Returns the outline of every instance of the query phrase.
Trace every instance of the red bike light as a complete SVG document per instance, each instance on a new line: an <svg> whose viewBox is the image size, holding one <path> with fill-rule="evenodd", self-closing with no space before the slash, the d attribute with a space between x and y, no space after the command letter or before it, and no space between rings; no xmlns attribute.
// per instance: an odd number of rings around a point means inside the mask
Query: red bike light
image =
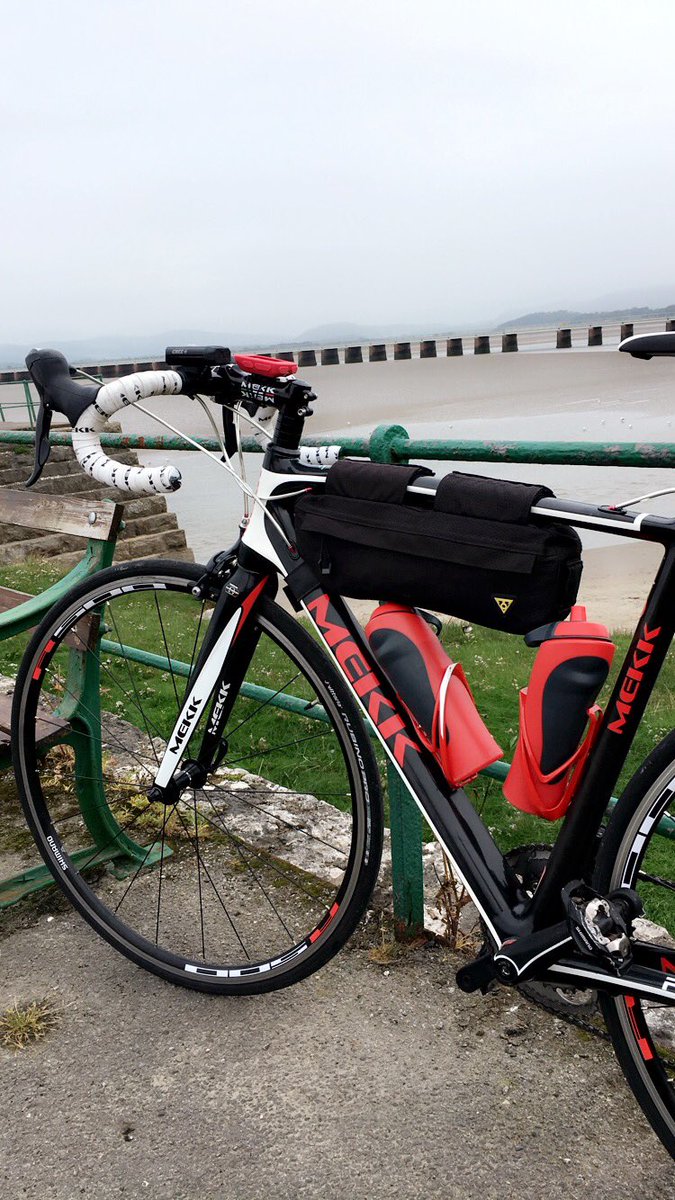
<svg viewBox="0 0 675 1200"><path fill-rule="evenodd" d="M286 360L257 355L234 354L234 360L243 371L261 376L275 378L293 375L297 372L297 364Z"/></svg>

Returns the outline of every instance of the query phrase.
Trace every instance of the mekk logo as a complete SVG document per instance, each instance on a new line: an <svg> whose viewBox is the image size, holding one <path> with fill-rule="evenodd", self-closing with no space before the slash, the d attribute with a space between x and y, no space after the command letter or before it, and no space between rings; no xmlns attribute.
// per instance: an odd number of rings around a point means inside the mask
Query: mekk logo
<svg viewBox="0 0 675 1200"><path fill-rule="evenodd" d="M640 688L644 677L644 671L650 661L654 648L654 644L661 631L661 627L650 630L645 622L642 633L632 657L632 662L624 678L616 707L616 717L608 726L609 730L617 734L622 734L628 717Z"/></svg>
<svg viewBox="0 0 675 1200"><path fill-rule="evenodd" d="M170 752L175 754L179 752L185 738L191 729L192 723L195 717L200 710L201 700L194 696L189 704L184 718L181 722L176 732L175 739L175 745L170 747Z"/></svg>
<svg viewBox="0 0 675 1200"><path fill-rule="evenodd" d="M365 704L369 716L391 748L397 762L402 766L407 748L417 752L417 746L405 735L403 723L391 704L381 692L378 681L364 657L344 626L328 618L329 598L324 594L308 604L308 609L314 613L316 622L357 694Z"/></svg>

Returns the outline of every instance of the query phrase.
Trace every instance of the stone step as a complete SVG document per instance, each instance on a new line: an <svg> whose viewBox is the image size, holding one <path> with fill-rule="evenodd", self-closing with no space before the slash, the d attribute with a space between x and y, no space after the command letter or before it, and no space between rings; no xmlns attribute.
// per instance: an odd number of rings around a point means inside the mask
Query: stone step
<svg viewBox="0 0 675 1200"><path fill-rule="evenodd" d="M142 535L118 542L115 558L119 561L124 561L136 558L155 557L165 556L171 558L174 554L174 550L187 550L187 545L185 533L182 529L178 528L155 534Z"/></svg>
<svg viewBox="0 0 675 1200"><path fill-rule="evenodd" d="M25 445L9 445L0 443L0 469L8 466L26 463L32 464L34 459L34 450L32 446ZM72 446L51 446L50 463L57 462L76 461Z"/></svg>
<svg viewBox="0 0 675 1200"><path fill-rule="evenodd" d="M29 560L43 560L47 558L59 563L67 559L71 567L82 559L82 540L56 533L5 544L2 553L3 565L10 565ZM184 531L175 527L155 532L151 532L118 541L115 556L116 561L125 561L132 558L165 556L172 557L175 550L188 550Z"/></svg>
<svg viewBox="0 0 675 1200"><path fill-rule="evenodd" d="M120 537L125 540L145 535L145 534L178 529L178 522L175 513L165 512L147 515L131 519L125 519L124 524Z"/></svg>
<svg viewBox="0 0 675 1200"><path fill-rule="evenodd" d="M2 544L2 566L19 563L29 559L42 559L55 557L65 552L72 552L75 547L74 560L78 561L82 558L83 546L82 539L75 539L66 534L54 533L48 533L40 536L13 540Z"/></svg>
<svg viewBox="0 0 675 1200"><path fill-rule="evenodd" d="M23 526L4 524L0 524L0 545L4 548L7 544L15 542L23 542L28 539L33 540L40 539L43 535L38 534L35 530L29 530ZM3 548L2 557L2 561L6 561L6 557Z"/></svg>
<svg viewBox="0 0 675 1200"><path fill-rule="evenodd" d="M80 471L73 474L62 474L52 478L42 478L34 487L34 492L49 495L89 495L93 497L99 493L103 494L103 490L97 482Z"/></svg>
<svg viewBox="0 0 675 1200"><path fill-rule="evenodd" d="M101 498L115 499L122 502L124 506L124 522L141 517L166 512L166 498L162 495L150 495L136 497L128 500L122 499L120 493L113 494L108 490L104 490Z"/></svg>
<svg viewBox="0 0 675 1200"><path fill-rule="evenodd" d="M163 555L193 562L194 556L187 546L184 532L179 529L176 515L168 512L165 495L126 497L114 489L103 487L81 471L71 446L53 446L50 457L34 490L45 495L56 496L66 495L83 500L107 499L124 504L124 527L119 536L115 559L124 560L131 558ZM9 565L32 558L54 560L64 572L80 561L85 545L82 539L55 532L46 531L42 534L16 525L0 525L1 560ZM34 449L30 446L6 446L0 446L0 486L19 490L32 470ZM114 455L124 464L138 465L137 452L130 450L121 450Z"/></svg>
<svg viewBox="0 0 675 1200"><path fill-rule="evenodd" d="M0 487L15 487L24 483L31 473L33 465L32 460L26 459L24 463L19 461L16 465L6 466L0 460ZM43 469L40 479L40 483L45 480L66 477L71 481L80 476L85 478L77 461L74 459L55 462L49 461ZM120 462L135 465L129 451L124 455L120 454ZM35 486L39 489L39 484Z"/></svg>
<svg viewBox="0 0 675 1200"><path fill-rule="evenodd" d="M138 558L157 557L189 562L195 561L193 552L186 545L184 531L179 530L155 536L134 538L118 543L115 561L127 561ZM70 570L80 561L81 555L72 552L59 554L52 561L65 573ZM177 534L182 538L182 543L170 544L170 539Z"/></svg>

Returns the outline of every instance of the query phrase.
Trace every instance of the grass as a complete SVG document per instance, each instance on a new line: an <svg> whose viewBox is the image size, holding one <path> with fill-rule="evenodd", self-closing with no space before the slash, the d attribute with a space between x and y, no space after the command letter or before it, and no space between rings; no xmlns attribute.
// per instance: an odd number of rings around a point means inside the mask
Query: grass
<svg viewBox="0 0 675 1200"><path fill-rule="evenodd" d="M17 1002L0 1014L0 1045L11 1049L22 1050L32 1043L43 1039L50 1030L56 1025L58 1017L55 1007L48 998L21 1003Z"/></svg>
<svg viewBox="0 0 675 1200"><path fill-rule="evenodd" d="M537 651L527 648L521 638L486 629L446 623L442 640L450 657L463 663L479 709L509 762L518 737L518 693L527 683ZM336 746L311 736L322 732L318 723L270 706L257 713L253 731L245 723L233 740L228 760L255 774L260 773L285 787L310 791L319 749L323 790L342 787L342 768ZM505 802L500 784L482 778L473 785L473 798L500 845L505 849L527 842L554 841L556 825L520 813ZM667 660L618 786L623 787L639 763L675 725L675 660ZM142 594L117 605L118 627L106 636L162 654L161 626ZM162 730L175 714L175 692L170 675L151 667L133 666L139 699L152 729ZM102 706L136 724L141 724L137 703L128 699L129 684L122 661L104 655L101 683ZM256 659L256 683L310 698L313 692L305 680L283 677L289 663L278 648L266 638ZM177 599L162 615L172 655L190 661L195 636L194 601L186 597ZM55 581L56 572L45 563L27 563L0 570L0 584L35 593ZM0 642L0 674L15 675L28 634ZM617 650L614 665L600 702L607 698L630 641L630 634L616 634ZM258 706L254 701L238 700L242 721ZM296 742L301 735L309 738L304 746L291 745L285 753L282 744ZM386 765L379 751L380 767Z"/></svg>
<svg viewBox="0 0 675 1200"><path fill-rule="evenodd" d="M333 738L322 739L322 726L316 721L240 698L229 726L241 724L231 740L228 762L296 791L324 795L340 808L346 803L344 765ZM527 683L536 653L518 637L450 622L444 626L443 641L448 654L465 667L478 707L509 761L518 737L518 693ZM106 636L162 655L165 635L173 656L190 662L195 638L195 604L190 597L180 597L162 612L163 628L145 593L117 603L118 623ZM554 842L558 825L520 813L505 801L500 784L481 778L469 790L502 851L524 844ZM665 665L619 783L619 791L640 762L675 725L675 663L671 658ZM174 720L176 708L174 682L167 671L133 665L136 687L151 728L161 730ZM286 656L268 639L263 639L256 654L254 683L310 699L314 693L303 678L289 678ZM134 696L130 699L124 664L118 657L102 656L101 694L103 707L137 725L142 725ZM0 571L1 584L36 593L55 581L56 572L47 564L26 563ZM0 674L15 675L28 634L0 643ZM617 650L614 665L600 701L606 700L629 645L630 634L616 634ZM64 650L61 686L67 687L68 654ZM649 865L654 874L672 873L656 861ZM375 747L385 782L386 764L380 746ZM671 848L663 844L664 863ZM131 807L136 802L131 794L126 801Z"/></svg>

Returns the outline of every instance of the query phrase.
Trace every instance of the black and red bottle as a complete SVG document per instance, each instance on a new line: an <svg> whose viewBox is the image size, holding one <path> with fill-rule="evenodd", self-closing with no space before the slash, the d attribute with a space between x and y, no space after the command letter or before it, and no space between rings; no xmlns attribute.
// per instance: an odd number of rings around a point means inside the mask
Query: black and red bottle
<svg viewBox="0 0 675 1200"><path fill-rule="evenodd" d="M539 647L528 686L520 692L520 735L512 765L503 788L507 800L520 810L555 821L565 813L581 781L585 764L598 732L602 712L595 701L607 677L616 648L605 625L588 621L585 606L574 606L568 619L535 630L524 638L528 645Z"/></svg>
<svg viewBox="0 0 675 1200"><path fill-rule="evenodd" d="M459 787L475 777L484 768L504 755L480 717L462 667L449 658L429 623L412 608L390 603L377 607L365 629L372 652L388 677L405 708L412 718L421 741L437 759L448 782L454 787Z"/></svg>

